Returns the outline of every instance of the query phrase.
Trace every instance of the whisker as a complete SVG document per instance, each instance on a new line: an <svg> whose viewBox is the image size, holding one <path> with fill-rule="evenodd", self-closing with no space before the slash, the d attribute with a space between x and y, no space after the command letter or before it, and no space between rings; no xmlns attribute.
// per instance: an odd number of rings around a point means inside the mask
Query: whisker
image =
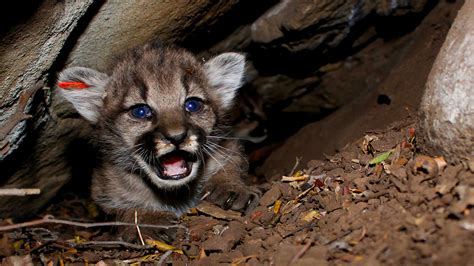
<svg viewBox="0 0 474 266"><path fill-rule="evenodd" d="M219 150L219 147L216 147L208 146L209 149L217 155L222 158L224 162L229 162L233 165L238 168L240 168L240 167L236 161L229 155L225 154L223 151Z"/></svg>
<svg viewBox="0 0 474 266"><path fill-rule="evenodd" d="M244 171L246 170L247 162L244 157L245 167L244 164L243 166L241 161L236 161L238 160L234 158L234 156L226 154L225 152L219 149L219 146L213 146L215 147L209 146L206 147L223 159L222 160L226 163L228 162L232 164L233 166L242 171Z"/></svg>
<svg viewBox="0 0 474 266"><path fill-rule="evenodd" d="M242 159L242 163L246 165L248 167L249 164L246 157L241 154L241 153L231 149L224 147L221 145L214 143L210 142L206 143L210 145L210 146L215 148L216 152L220 152L220 153L229 157L229 159L235 163L238 163L231 159L230 158L231 155L227 155L224 151L230 152L236 155ZM238 166L234 164L235 166L241 168L239 169L243 170L243 167L242 166Z"/></svg>
<svg viewBox="0 0 474 266"><path fill-rule="evenodd" d="M203 152L201 149L198 149L197 152L198 156L200 157L202 162L203 162L203 165L205 168L206 164Z"/></svg>
<svg viewBox="0 0 474 266"><path fill-rule="evenodd" d="M226 151L228 151L237 155L243 159L245 159L245 157L239 152L225 147L216 143L210 142L209 142L205 144L210 144L210 145Z"/></svg>
<svg viewBox="0 0 474 266"><path fill-rule="evenodd" d="M219 163L220 168L223 169L226 174L227 174L227 172L225 168L224 169L224 165L220 164L222 163L214 157L205 145L204 144L203 149L211 158L215 160L218 165Z"/></svg>
<svg viewBox="0 0 474 266"><path fill-rule="evenodd" d="M216 136L210 135L206 137L209 138L220 139L231 140L245 140L244 138L232 137L220 136Z"/></svg>

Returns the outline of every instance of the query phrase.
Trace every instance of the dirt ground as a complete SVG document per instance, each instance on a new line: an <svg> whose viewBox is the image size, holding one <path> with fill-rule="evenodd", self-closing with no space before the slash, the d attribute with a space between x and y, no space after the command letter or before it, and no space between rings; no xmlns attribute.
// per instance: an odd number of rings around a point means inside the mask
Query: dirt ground
<svg viewBox="0 0 474 266"><path fill-rule="evenodd" d="M339 93L346 92L350 88L355 88L360 94L323 119L307 124L301 128L291 137L285 137L282 145L268 157L262 167L263 174L267 176L290 170L294 163L294 157L301 157L305 163L312 159L319 159L324 158L324 154L332 154L369 130L384 128L392 122L403 120L407 115L415 116L420 103L431 68L459 9L462 5L462 1L440 1L423 19L415 29L407 34L394 38L379 38L354 55L342 61L330 71L325 74L318 89L332 88ZM292 127L292 123L281 123L278 117L274 119L279 126L269 132L280 132ZM301 119L298 115L291 119L296 122ZM397 32L398 27L394 26L393 32Z"/></svg>
<svg viewBox="0 0 474 266"><path fill-rule="evenodd" d="M434 158L417 153L416 128L411 119L393 124L388 129L366 132L365 136L350 143L338 153L323 160L313 160L304 165L296 163L293 172L279 174L257 185L265 192L258 207L244 216L232 211L226 211L205 202L181 217L179 224L168 230L176 233L175 238L166 245L163 240L150 239L143 235L145 245L117 240L108 233L113 229L121 230L119 226L112 227L108 225L86 228L84 223L103 221L103 217L93 203L73 195L45 210L37 224L19 224L20 228L3 231L0 235L0 254L4 265L25 265L29 262L48 265L81 264L85 263L102 265L132 263L171 263L175 265L214 265L218 264L251 265L340 265L348 264L373 265L385 264L392 265L474 265L474 210L474 160L455 165L447 164L444 158ZM58 224L62 221L81 223L72 225ZM12 221L4 220L1 225L9 225Z"/></svg>
<svg viewBox="0 0 474 266"><path fill-rule="evenodd" d="M474 265L474 163L472 159L456 165L446 163L451 158L436 158L421 154L417 142L414 117L431 65L456 13L443 1L423 22L414 33L394 43L392 48L406 47L385 71L385 78L372 84L376 89L339 110L319 123L307 126L307 130L288 138L278 153L271 144L250 154L250 160L263 161L273 150L272 159L257 169L258 176L251 176L250 180L261 189L263 196L258 207L245 215L224 210L205 202L190 211L166 229L159 239L152 239L146 233L147 226L137 216L137 224L118 225L100 211L96 205L88 199L88 195L68 192L61 194L54 203L35 218L24 221L0 220L0 261L5 265L43 264L47 265L84 264L110 265L115 264L134 264L213 265L219 264L252 265ZM373 52L386 41L381 40L366 49L366 59L363 53L358 55L361 62L381 61ZM354 80L347 76L347 70L327 74L338 81L345 76L346 82L336 84L353 84ZM132 232L135 241L119 239L114 235L126 228ZM365 68L353 78L365 77L374 70ZM372 130L387 123L388 119L395 122L382 130ZM378 102L381 95L389 98L391 103ZM320 155L336 149L340 152L324 157ZM441 22L437 17L446 17ZM305 157L300 161L296 157Z"/></svg>

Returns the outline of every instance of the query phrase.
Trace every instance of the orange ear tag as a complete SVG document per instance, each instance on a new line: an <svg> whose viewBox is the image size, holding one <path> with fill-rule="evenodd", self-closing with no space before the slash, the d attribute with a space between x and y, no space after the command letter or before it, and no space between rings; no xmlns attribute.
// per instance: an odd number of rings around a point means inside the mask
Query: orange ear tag
<svg viewBox="0 0 474 266"><path fill-rule="evenodd" d="M59 87L63 89L84 89L92 87L83 82L59 82L57 83L58 87Z"/></svg>

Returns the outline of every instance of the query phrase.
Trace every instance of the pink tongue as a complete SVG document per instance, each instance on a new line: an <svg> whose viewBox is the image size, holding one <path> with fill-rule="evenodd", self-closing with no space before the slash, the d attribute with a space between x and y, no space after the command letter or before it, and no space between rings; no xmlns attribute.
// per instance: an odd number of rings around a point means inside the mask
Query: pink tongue
<svg viewBox="0 0 474 266"><path fill-rule="evenodd" d="M182 157L178 156L173 156L169 158L162 162L162 164L164 168L164 175L169 176L173 176L186 174L188 170L186 162Z"/></svg>

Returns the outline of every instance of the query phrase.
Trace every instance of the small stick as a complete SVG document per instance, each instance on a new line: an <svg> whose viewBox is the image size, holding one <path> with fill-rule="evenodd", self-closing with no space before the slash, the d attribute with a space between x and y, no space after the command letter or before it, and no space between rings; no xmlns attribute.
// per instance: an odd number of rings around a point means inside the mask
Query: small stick
<svg viewBox="0 0 474 266"><path fill-rule="evenodd" d="M302 227L299 228L289 233L286 233L288 234L282 236L283 239L287 239L286 238L291 236L297 233L306 229L308 229L314 227L317 223L317 221L312 221L314 222L311 222Z"/></svg>
<svg viewBox="0 0 474 266"><path fill-rule="evenodd" d="M1 189L0 187L0 196L20 196L33 195L37 195L41 193L41 190L37 188L26 188L22 189L16 188L7 188Z"/></svg>
<svg viewBox="0 0 474 266"><path fill-rule="evenodd" d="M86 228L100 227L115 226L135 226L135 223L129 223L116 221L112 222L103 222L91 223L75 222L67 220L57 219L50 215L46 215L41 219L34 220L32 221L15 224L3 226L0 226L0 232L12 230L39 225L51 223L54 224L59 224L76 226ZM189 233L187 228L183 226L179 225L167 225L169 226L161 225L145 224L141 224L140 227L151 228L160 228L164 229L177 228L183 228L188 233Z"/></svg>
<svg viewBox="0 0 474 266"><path fill-rule="evenodd" d="M137 211L135 209L135 224L138 234L138 235L143 246L145 245L145 243L142 236L140 229L138 225Z"/></svg>
<svg viewBox="0 0 474 266"><path fill-rule="evenodd" d="M98 247L113 248L118 246L121 247L133 249L138 250L154 249L154 247L150 245L139 245L121 241L90 241L78 244L72 243L68 243L68 245L74 248L79 249L85 249L93 247Z"/></svg>
<svg viewBox="0 0 474 266"><path fill-rule="evenodd" d="M159 266L163 265L164 262L168 256L169 256L174 252L171 250L169 250L165 252L160 258L157 265L161 265Z"/></svg>
<svg viewBox="0 0 474 266"><path fill-rule="evenodd" d="M303 256L305 252L309 249L313 242L312 238L311 241L307 241L309 242L305 245L303 247L300 251L296 254L295 255L291 261L290 264L294 264L297 260Z"/></svg>
<svg viewBox="0 0 474 266"><path fill-rule="evenodd" d="M207 199L207 195L208 197L211 193L212 192L208 191L200 198L201 201L205 199L206 197Z"/></svg>
<svg viewBox="0 0 474 266"><path fill-rule="evenodd" d="M296 157L296 161L295 164L290 172L289 176L291 176L295 173L296 169L300 163L300 162L302 158L303 157Z"/></svg>
<svg viewBox="0 0 474 266"><path fill-rule="evenodd" d="M33 116L24 113L24 110L27 104L29 99L40 89L44 86L44 81L38 81L33 88L22 91L20 95L16 109L14 113L7 121L7 122L0 127L0 140L4 140L13 128L20 122Z"/></svg>
<svg viewBox="0 0 474 266"><path fill-rule="evenodd" d="M313 189L316 187L316 184L313 184L312 186L298 195L294 200L294 201L298 201L300 200L306 195Z"/></svg>
<svg viewBox="0 0 474 266"><path fill-rule="evenodd" d="M295 177L293 176L282 176L281 182L287 182L302 181L306 181L308 179L309 175L303 175Z"/></svg>

